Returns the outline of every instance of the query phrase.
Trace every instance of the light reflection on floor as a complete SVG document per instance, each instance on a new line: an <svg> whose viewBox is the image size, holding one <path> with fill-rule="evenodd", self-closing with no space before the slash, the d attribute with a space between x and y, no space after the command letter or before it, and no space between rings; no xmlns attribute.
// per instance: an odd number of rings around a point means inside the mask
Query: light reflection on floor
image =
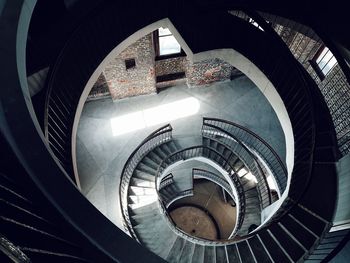
<svg viewBox="0 0 350 263"><path fill-rule="evenodd" d="M135 112L110 119L113 136L117 136L145 128L145 127L149 127L164 123L168 123L174 120L190 116L195 114L199 111L200 105L199 100L193 97L183 99L179 100L169 103L158 106Z"/></svg>

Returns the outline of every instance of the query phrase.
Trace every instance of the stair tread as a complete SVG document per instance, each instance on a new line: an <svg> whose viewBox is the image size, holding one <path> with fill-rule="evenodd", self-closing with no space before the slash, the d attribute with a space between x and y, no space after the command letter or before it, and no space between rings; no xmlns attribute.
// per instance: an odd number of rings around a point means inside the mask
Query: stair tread
<svg viewBox="0 0 350 263"><path fill-rule="evenodd" d="M204 260L204 251L205 247L201 245L197 244L196 243L194 250L192 257L192 258L191 262L194 263L202 263Z"/></svg>
<svg viewBox="0 0 350 263"><path fill-rule="evenodd" d="M185 240L183 238L179 237L178 236L172 247L168 256L167 257L167 261L172 262L179 262L180 257L185 244Z"/></svg>

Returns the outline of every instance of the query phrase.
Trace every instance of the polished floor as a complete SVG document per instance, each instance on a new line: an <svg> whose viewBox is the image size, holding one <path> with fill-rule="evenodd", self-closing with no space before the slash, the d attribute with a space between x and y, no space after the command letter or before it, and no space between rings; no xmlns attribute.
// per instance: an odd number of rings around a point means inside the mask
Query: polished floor
<svg viewBox="0 0 350 263"><path fill-rule="evenodd" d="M157 106L164 105L194 97L198 103L198 111L193 115L181 114L177 116L173 116L170 122L174 129L173 134L175 138L192 144L194 139L200 141L200 133L202 117L216 117L226 119L245 126L258 134L268 142L284 160L285 156L285 145L284 134L274 111L258 88L247 77L243 76L230 81L217 83L203 87L189 88L185 85L168 88L157 94L134 97L114 102L109 98L87 102L84 107L79 124L77 138L77 156L78 172L81 183L81 191L100 211L119 227L122 227L119 200L119 185L121 172L125 163L132 152L146 136L159 127L166 124L166 120L157 123L151 120L157 120L157 116L150 117L151 121L128 132L118 135L113 130L113 120L130 116L135 113L153 112L149 109L164 109Z"/></svg>

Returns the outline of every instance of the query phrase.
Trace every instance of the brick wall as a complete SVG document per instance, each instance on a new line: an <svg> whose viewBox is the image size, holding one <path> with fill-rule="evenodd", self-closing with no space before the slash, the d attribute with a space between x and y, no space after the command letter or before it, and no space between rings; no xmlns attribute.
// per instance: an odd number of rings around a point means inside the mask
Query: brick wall
<svg viewBox="0 0 350 263"><path fill-rule="evenodd" d="M338 64L327 74L323 80L321 80L311 65L309 60L312 60L319 49L324 44L319 40L317 41L305 35L280 25L273 25L276 31L287 45L297 60L301 63L318 85L324 97L332 117L336 132L339 148L342 155L345 155L350 152L350 86L345 75Z"/></svg>
<svg viewBox="0 0 350 263"><path fill-rule="evenodd" d="M87 101L104 97L109 97L110 95L109 88L105 77L103 73L101 73L101 74L91 90L88 96Z"/></svg>
<svg viewBox="0 0 350 263"><path fill-rule="evenodd" d="M155 84L155 62L154 57L155 57L152 38L152 34L150 34L143 37L127 48L111 61L104 70L104 74L113 100L134 96L153 93L156 91ZM125 59L135 59L135 67L127 70L125 64Z"/></svg>
<svg viewBox="0 0 350 263"><path fill-rule="evenodd" d="M186 72L188 61L186 57L178 57L176 58L171 58L167 59L159 60L155 62L155 70L156 76L161 76L171 74L173 73Z"/></svg>
<svg viewBox="0 0 350 263"><path fill-rule="evenodd" d="M337 64L326 77L319 85L319 86L327 104L331 114L334 124L341 153L344 155L350 152L350 86L347 81L346 77L338 64Z"/></svg>
<svg viewBox="0 0 350 263"><path fill-rule="evenodd" d="M230 64L220 59L217 58L205 60L191 64L188 64L187 73L187 84L191 87L196 86L207 85L216 82L224 81L232 79L234 75L239 74L238 70L237 70Z"/></svg>

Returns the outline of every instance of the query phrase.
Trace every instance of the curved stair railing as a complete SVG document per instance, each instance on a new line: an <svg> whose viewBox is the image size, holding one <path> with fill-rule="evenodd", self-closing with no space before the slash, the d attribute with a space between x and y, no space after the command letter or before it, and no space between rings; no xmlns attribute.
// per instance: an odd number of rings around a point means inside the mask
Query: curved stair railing
<svg viewBox="0 0 350 263"><path fill-rule="evenodd" d="M56 158L73 181L76 183L73 167L72 156L72 130L76 108L81 94L76 90L69 86L71 85L66 85L61 82L59 84L55 82L59 68L61 57L59 57L58 60L48 74L49 77L47 81L48 90L46 94L44 121L44 133L48 143Z"/></svg>
<svg viewBox="0 0 350 263"><path fill-rule="evenodd" d="M268 185L267 176L269 175L268 171L263 169L259 162L258 158L243 143L233 135L225 130L212 124L206 123L203 121L202 132L203 136L222 143L230 148L242 161L245 165L250 171L253 176L257 179L257 188L259 192L260 203L262 208L266 208L267 206L271 205L272 201L272 196L269 184Z"/></svg>
<svg viewBox="0 0 350 263"><path fill-rule="evenodd" d="M223 188L226 192L230 194L234 201L234 196L233 191L229 183L221 176L215 173L203 169L197 168L195 168L193 169L192 170L193 177L194 179L199 178L203 178L213 182Z"/></svg>
<svg viewBox="0 0 350 263"><path fill-rule="evenodd" d="M137 239L137 237L133 231L128 212L128 187L130 183L130 180L135 169L138 164L146 154L159 145L167 142L172 140L172 128L170 124L168 124L158 129L151 134L139 144L129 157L122 171L119 192L121 203L124 227L125 231L130 234Z"/></svg>
<svg viewBox="0 0 350 263"><path fill-rule="evenodd" d="M173 203L178 200L183 198L192 196L194 195L194 191L192 187L191 189L188 189L180 191L173 195L168 198L164 203L166 208L168 209L172 204ZM163 199L164 201L164 198Z"/></svg>
<svg viewBox="0 0 350 263"><path fill-rule="evenodd" d="M242 143L247 147L253 151L255 155L259 156L270 169L274 177L281 192L283 192L286 188L288 179L288 175L287 170L283 162L273 148L263 139L258 135L250 130L241 125L226 120L215 118L209 118L205 117L203 120L203 126L206 126L216 128L220 128L220 130L225 131L238 141Z"/></svg>
<svg viewBox="0 0 350 263"><path fill-rule="evenodd" d="M170 172L169 174L162 178L162 179L159 186L159 190L160 190L168 186L168 185L172 185L170 184L174 183L173 175Z"/></svg>
<svg viewBox="0 0 350 263"><path fill-rule="evenodd" d="M160 183L159 190L160 195L164 203L167 208L174 202L179 199L189 196L193 196L193 183L191 188L183 190L184 189L180 189L175 185L173 176L171 173L162 178L162 179Z"/></svg>

